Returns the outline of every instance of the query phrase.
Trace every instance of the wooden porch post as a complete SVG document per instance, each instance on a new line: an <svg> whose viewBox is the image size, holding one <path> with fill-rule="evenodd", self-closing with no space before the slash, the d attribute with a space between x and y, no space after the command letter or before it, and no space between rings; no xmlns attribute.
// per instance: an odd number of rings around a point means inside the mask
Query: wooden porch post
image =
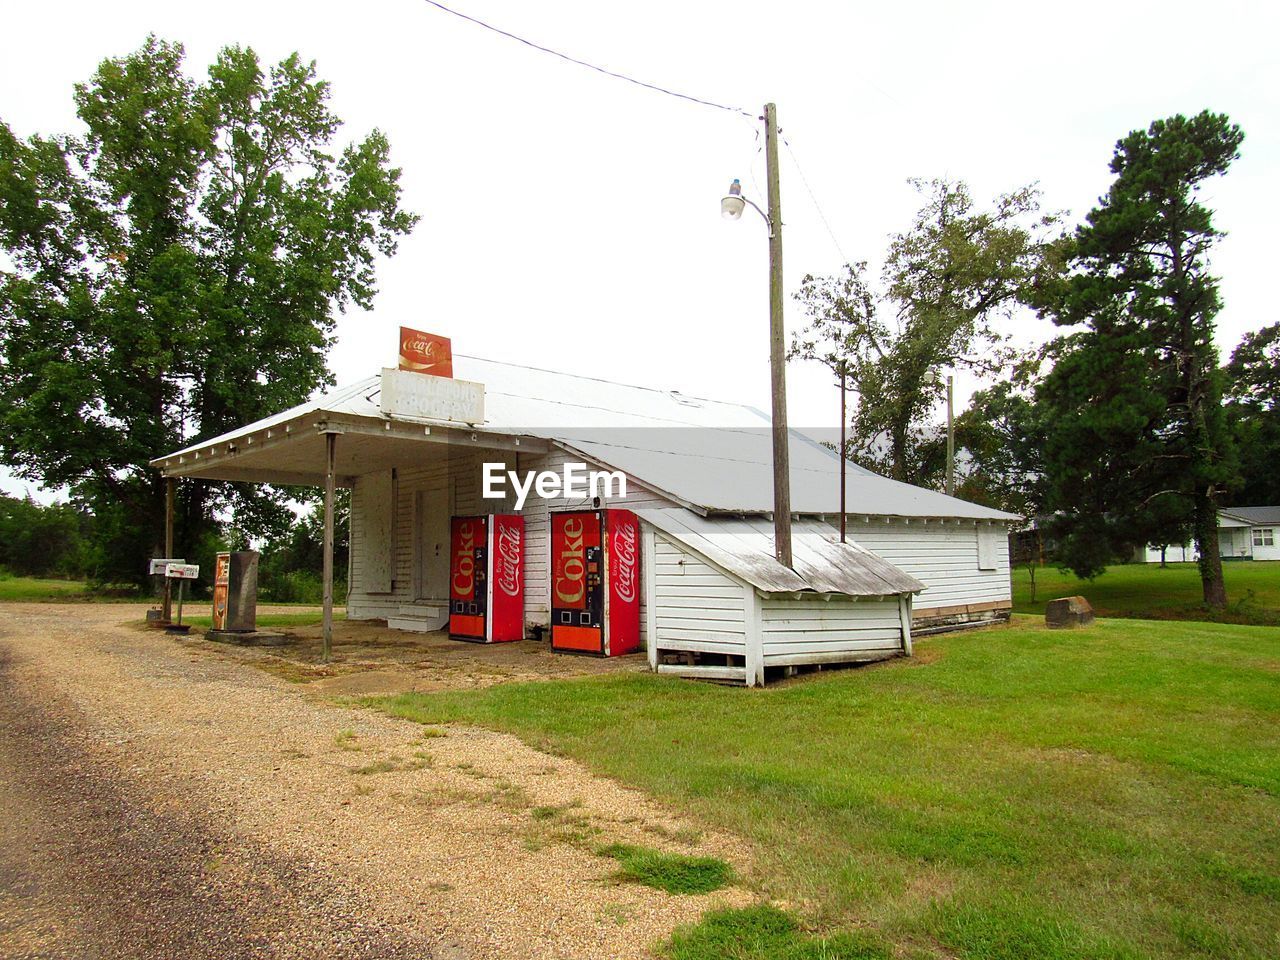
<svg viewBox="0 0 1280 960"><path fill-rule="evenodd" d="M174 524L176 489L176 479L172 477L165 477L165 533L164 558L174 558ZM162 619L166 623L171 622L172 610L172 594L170 578L164 577Z"/></svg>
<svg viewBox="0 0 1280 960"><path fill-rule="evenodd" d="M326 466L324 500L323 563L323 622L322 661L328 663L331 657L333 613L334 534L335 469L336 433L326 433Z"/></svg>
<svg viewBox="0 0 1280 960"><path fill-rule="evenodd" d="M902 637L904 654L908 657L913 656L913 645L911 631L913 615L912 611L913 603L913 594L899 594L899 605Z"/></svg>

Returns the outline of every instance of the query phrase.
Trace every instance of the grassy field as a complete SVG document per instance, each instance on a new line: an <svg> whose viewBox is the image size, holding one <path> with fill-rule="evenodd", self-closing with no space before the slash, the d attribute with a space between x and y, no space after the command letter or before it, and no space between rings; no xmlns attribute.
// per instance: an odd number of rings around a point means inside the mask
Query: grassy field
<svg viewBox="0 0 1280 960"><path fill-rule="evenodd" d="M87 585L80 581L9 576L0 577L0 602L28 602L61 601L87 599L89 597Z"/></svg>
<svg viewBox="0 0 1280 960"><path fill-rule="evenodd" d="M1231 623L1280 626L1280 562L1250 562L1225 562L1224 575L1230 606L1224 613L1211 613L1202 606L1202 589L1197 566L1192 563L1178 563L1162 568L1157 564L1114 565L1092 582L1080 580L1051 566L1037 570L1037 601L1031 602L1029 574L1024 566L1013 571L1014 611L1022 613L1043 614L1045 602L1056 597L1084 595L1099 615L1143 619L1201 620Z"/></svg>
<svg viewBox="0 0 1280 960"><path fill-rule="evenodd" d="M961 958L983 960L1168 957L1280 957L1280 632L1265 627L1108 620L1085 632L1050 632L1027 618L1012 626L920 641L916 660L826 673L753 692L642 674L490 687L484 691L410 695L373 702L392 713L428 723L466 722L506 730L675 804L703 823L749 837L758 857L746 880L791 912L764 909L711 915L663 948L672 958Z"/></svg>

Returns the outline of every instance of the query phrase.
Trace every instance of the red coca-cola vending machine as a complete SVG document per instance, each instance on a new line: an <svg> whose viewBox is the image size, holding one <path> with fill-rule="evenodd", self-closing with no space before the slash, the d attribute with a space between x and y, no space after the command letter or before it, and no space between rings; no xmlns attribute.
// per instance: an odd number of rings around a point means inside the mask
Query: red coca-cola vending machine
<svg viewBox="0 0 1280 960"><path fill-rule="evenodd" d="M524 572L523 567L524 519L518 515L484 515L451 518L451 554L449 634L452 639L489 643L521 640L524 635Z"/></svg>
<svg viewBox="0 0 1280 960"><path fill-rule="evenodd" d="M635 514L623 508L551 513L552 588L551 607L551 643L553 650L608 656L628 654L640 648L639 585L639 523Z"/></svg>

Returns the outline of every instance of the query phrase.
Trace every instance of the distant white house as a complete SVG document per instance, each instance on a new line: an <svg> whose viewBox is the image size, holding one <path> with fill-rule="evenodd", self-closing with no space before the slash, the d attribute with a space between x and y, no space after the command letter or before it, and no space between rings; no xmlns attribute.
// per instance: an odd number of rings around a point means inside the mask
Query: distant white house
<svg viewBox="0 0 1280 960"><path fill-rule="evenodd" d="M1280 506L1259 506L1255 507L1234 507L1220 511L1218 528L1220 556L1227 559L1280 560ZM1193 543L1185 545L1172 545L1165 548L1150 545L1140 552L1139 561L1159 563L1163 557L1166 562L1191 562L1199 559L1198 551Z"/></svg>

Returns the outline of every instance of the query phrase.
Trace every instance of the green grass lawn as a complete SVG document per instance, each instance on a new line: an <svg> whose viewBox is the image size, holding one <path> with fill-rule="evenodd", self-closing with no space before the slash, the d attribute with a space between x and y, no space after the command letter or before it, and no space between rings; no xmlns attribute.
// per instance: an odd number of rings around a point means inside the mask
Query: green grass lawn
<svg viewBox="0 0 1280 960"><path fill-rule="evenodd" d="M915 660L820 674L755 691L639 674L496 686L481 691L407 695L373 702L390 712L426 723L466 722L512 732L536 746L579 759L592 769L671 802L705 825L748 837L758 857L746 880L768 897L788 905L805 930L788 930L789 917L760 911L713 915L663 948L674 958L918 957L993 960L1067 958L1280 957L1280 630L1229 625L1111 620L1085 631L1050 632L1028 618L1014 625L923 640Z"/></svg>
<svg viewBox="0 0 1280 960"><path fill-rule="evenodd" d="M319 625L323 619L319 608L287 613L260 613L255 618L256 626L260 629ZM182 623L190 625L194 628L207 629L212 626L212 614L190 615L184 609ZM335 608L334 617L335 622L345 620L345 612ZM208 601L197 601L191 605L201 609L208 609L209 605Z"/></svg>
<svg viewBox="0 0 1280 960"><path fill-rule="evenodd" d="M1014 611L1022 613L1043 614L1046 601L1056 597L1084 595L1099 615L1144 619L1206 620L1220 622L1280 626L1280 561L1224 562L1224 575L1230 607L1223 613L1209 612L1202 604L1202 589L1197 566L1192 563L1178 563L1162 568L1157 564L1129 564L1112 566L1092 582L1080 580L1053 567L1037 569L1037 600L1031 602L1029 572L1024 566L1013 571Z"/></svg>
<svg viewBox="0 0 1280 960"><path fill-rule="evenodd" d="M13 576L0 577L0 602L31 602L76 600L89 597L87 585L81 581L76 581Z"/></svg>

